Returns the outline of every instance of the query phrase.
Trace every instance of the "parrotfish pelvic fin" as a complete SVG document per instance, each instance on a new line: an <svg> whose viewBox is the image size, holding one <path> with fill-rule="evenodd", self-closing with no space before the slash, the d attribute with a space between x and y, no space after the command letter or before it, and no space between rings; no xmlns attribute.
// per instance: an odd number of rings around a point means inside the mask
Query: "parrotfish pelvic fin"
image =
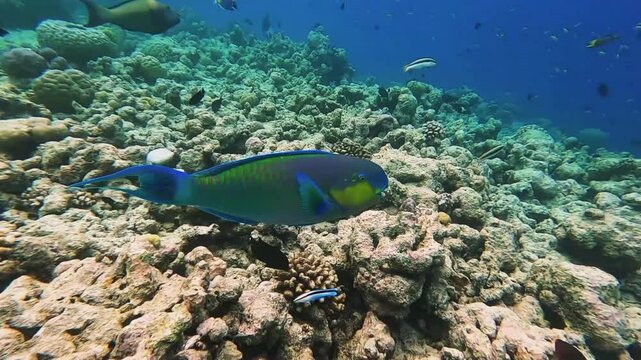
<svg viewBox="0 0 641 360"><path fill-rule="evenodd" d="M178 191L178 186L181 179L188 178L190 175L174 169L157 165L140 165L127 168L112 174L86 180L69 185L74 188L99 189L111 189L125 192L125 193L151 201L166 204L176 204L176 195ZM138 189L132 189L110 186L97 186L85 187L88 185L114 180L126 178L127 177L137 177L139 184Z"/></svg>
<svg viewBox="0 0 641 360"><path fill-rule="evenodd" d="M331 209L332 203L313 180L306 175L301 173L297 173L296 177L299 193L301 197L303 209L308 212L317 215L322 215Z"/></svg>
<svg viewBox="0 0 641 360"><path fill-rule="evenodd" d="M257 222L249 219L238 217L220 212L216 210L210 208L202 207L197 207L198 209L202 211L218 217L225 220L242 223L251 225L255 225L258 223Z"/></svg>

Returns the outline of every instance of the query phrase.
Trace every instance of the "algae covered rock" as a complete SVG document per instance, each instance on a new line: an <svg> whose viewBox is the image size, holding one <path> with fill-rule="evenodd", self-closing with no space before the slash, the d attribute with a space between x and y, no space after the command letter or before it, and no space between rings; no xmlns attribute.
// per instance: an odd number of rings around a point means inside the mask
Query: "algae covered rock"
<svg viewBox="0 0 641 360"><path fill-rule="evenodd" d="M53 49L60 55L74 62L84 63L90 60L103 56L108 56L112 57L118 55L122 48L122 43L124 36L124 31L116 27L104 26L93 28L89 28L73 23L57 20L46 20L39 25L36 29L39 44Z"/></svg>
<svg viewBox="0 0 641 360"><path fill-rule="evenodd" d="M613 352L622 351L626 344L624 317L622 312L616 307L619 300L619 283L613 276L595 267L576 265L567 262L542 259L534 263L532 267L528 288L537 295L541 302L561 318L569 328L584 333L591 345L596 349Z"/></svg>
<svg viewBox="0 0 641 360"><path fill-rule="evenodd" d="M33 88L35 101L44 105L53 112L57 112L74 113L74 108L71 103L76 102L84 106L88 106L94 98L95 89L91 78L86 74L81 71L73 69L67 70L50 70L45 73L34 81Z"/></svg>

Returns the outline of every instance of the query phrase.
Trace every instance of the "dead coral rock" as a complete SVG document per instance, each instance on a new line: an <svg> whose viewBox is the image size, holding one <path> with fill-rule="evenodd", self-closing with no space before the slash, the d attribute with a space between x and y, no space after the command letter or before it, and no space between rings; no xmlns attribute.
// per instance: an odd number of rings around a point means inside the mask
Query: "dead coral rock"
<svg viewBox="0 0 641 360"><path fill-rule="evenodd" d="M191 316L185 306L180 305L173 308L171 312L159 312L149 313L139 318L135 319L119 333L114 350L112 355L120 358L130 356L137 358L164 358L172 355L172 348L182 340L183 333L190 324L191 320Z"/></svg>
<svg viewBox="0 0 641 360"><path fill-rule="evenodd" d="M217 343L221 341L227 335L229 330L227 325L223 319L219 318L208 318L197 327L197 333L202 337L206 337L213 343Z"/></svg>
<svg viewBox="0 0 641 360"><path fill-rule="evenodd" d="M483 360L502 359L506 358L519 359L552 359L554 350L551 339L558 338L569 341L568 335L562 330L542 328L528 324L509 309L504 307L491 307L482 303L472 303L464 306L454 312L449 320L451 328L449 333L450 341L457 349L465 349L465 358ZM573 336L571 343L577 343L578 339Z"/></svg>
<svg viewBox="0 0 641 360"><path fill-rule="evenodd" d="M221 348L216 358L218 360L242 360L243 356L242 352L238 350L237 346L231 341L226 341Z"/></svg>
<svg viewBox="0 0 641 360"><path fill-rule="evenodd" d="M452 201L454 205L454 208L452 212L452 217L455 222L477 227L484 224L487 218L487 212L483 208L483 199L481 195L470 187L461 187L452 193Z"/></svg>
<svg viewBox="0 0 641 360"><path fill-rule="evenodd" d="M29 187L29 181L26 176L23 168L18 165L11 162L5 161L0 160L0 187L4 193L8 193L15 194L19 194Z"/></svg>
<svg viewBox="0 0 641 360"><path fill-rule="evenodd" d="M396 344L389 331L387 325L377 318L373 312L368 312L365 318L362 328L356 332L354 336L346 346L339 349L337 359L342 360L352 359L375 360L380 360L392 358Z"/></svg>
<svg viewBox="0 0 641 360"><path fill-rule="evenodd" d="M30 116L38 117L51 118L52 116L51 111L45 107L28 100L19 94L13 91L14 89L4 87L0 84L0 118L3 119L17 118L32 117Z"/></svg>
<svg viewBox="0 0 641 360"><path fill-rule="evenodd" d="M35 149L37 145L48 141L61 140L67 135L68 131L66 125L62 122L52 122L48 118L40 117L29 117L31 118L20 119L0 120L0 150L12 156L18 157L22 157Z"/></svg>
<svg viewBox="0 0 641 360"><path fill-rule="evenodd" d="M595 267L576 265L563 261L557 261L542 259L534 263L531 272L530 281L527 286L530 291L538 295L540 301L561 317L567 326L584 334L592 346L596 349L611 352L621 352L627 343L625 337L625 326L623 314L616 306L619 299L618 281L611 275Z"/></svg>
<svg viewBox="0 0 641 360"><path fill-rule="evenodd" d="M339 246L347 248L357 272L353 285L360 290L368 306L378 315L400 317L407 315L409 308L421 295L425 278L432 267L442 263L444 255L442 246L432 239L431 231L421 230L421 221L435 223L434 219L421 218L409 213L402 213L392 216L380 211L367 211L358 217L342 221L338 225Z"/></svg>
<svg viewBox="0 0 641 360"><path fill-rule="evenodd" d="M55 266L63 261L90 256L95 250L94 245L107 245L96 240L90 235L92 228L97 225L98 218L88 214L81 218L68 213L62 216L56 215L47 215L20 228L17 233L15 246L9 259L17 261L19 265L14 273L0 274L0 278L8 278L18 275L28 273L34 274L44 278L50 277Z"/></svg>
<svg viewBox="0 0 641 360"><path fill-rule="evenodd" d="M295 322L292 322L291 325L286 327L286 330L283 336L283 345L279 349L278 359L286 360L314 360L315 358L312 349L314 338L314 328L308 324Z"/></svg>
<svg viewBox="0 0 641 360"><path fill-rule="evenodd" d="M19 331L14 329L3 327L5 328L0 328L0 357L6 358L10 354L14 352L17 346L25 341L24 335Z"/></svg>
<svg viewBox="0 0 641 360"><path fill-rule="evenodd" d="M94 177L107 174L124 168L134 164L128 158L127 152L108 144L91 144L83 140L75 138L68 137L61 141L54 143L47 143L40 146L35 154L41 157L41 166L50 176L52 180L65 184L82 180L84 178Z"/></svg>
<svg viewBox="0 0 641 360"><path fill-rule="evenodd" d="M21 354L18 358L38 355L58 358L75 352L80 358L98 358L106 356L109 352L109 343L114 340L121 327L117 309L91 305L79 301L79 295L107 270L106 265L97 263L91 258L84 261L75 260L65 265L66 269L50 283L41 287L25 276L15 280L0 296L0 304L13 307L10 313L5 314L7 325L24 333L36 334L10 352L14 355ZM17 299L15 294L25 294L25 292L33 295L24 296L24 300Z"/></svg>
<svg viewBox="0 0 641 360"><path fill-rule="evenodd" d="M617 275L621 275L633 272L641 267L641 243L637 240L641 238L641 222L638 221L640 213L625 207L621 207L599 211L599 216L595 218L596 209L581 205L568 207L568 212L560 211L553 211L553 218L559 225L555 232L555 236L562 242L580 249L588 254L584 259L588 264L597 266Z"/></svg>
<svg viewBox="0 0 641 360"><path fill-rule="evenodd" d="M255 290L244 290L238 301L242 311L240 318L240 322L235 340L240 344L247 346L255 346L259 344L268 347L280 339L284 331L285 324L289 317L287 310L287 302L281 294L258 288Z"/></svg>

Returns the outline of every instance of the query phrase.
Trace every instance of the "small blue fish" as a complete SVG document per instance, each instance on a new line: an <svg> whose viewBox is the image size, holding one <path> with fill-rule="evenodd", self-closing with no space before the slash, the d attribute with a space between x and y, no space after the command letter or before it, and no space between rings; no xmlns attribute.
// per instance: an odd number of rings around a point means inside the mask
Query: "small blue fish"
<svg viewBox="0 0 641 360"><path fill-rule="evenodd" d="M325 298L335 297L342 291L338 288L332 288L328 289L323 289L313 290L300 295L293 300L294 303L299 304L315 302Z"/></svg>
<svg viewBox="0 0 641 360"><path fill-rule="evenodd" d="M223 164L191 174L166 167L154 165L134 166L109 175L83 181L69 186L79 188L115 189L156 203L193 206L224 219L249 224L309 225L325 221L332 221L357 215L375 205L388 185L388 178L381 167L368 160L316 150L303 150L259 155ZM134 176L138 181L138 189L96 185L100 183Z"/></svg>

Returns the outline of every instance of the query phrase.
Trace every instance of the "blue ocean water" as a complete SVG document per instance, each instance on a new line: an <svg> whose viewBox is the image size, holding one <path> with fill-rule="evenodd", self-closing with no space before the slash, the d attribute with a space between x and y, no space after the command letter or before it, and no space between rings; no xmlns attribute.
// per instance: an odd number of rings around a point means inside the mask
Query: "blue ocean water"
<svg viewBox="0 0 641 360"><path fill-rule="evenodd" d="M316 24L321 24L335 46L345 48L356 71L356 79L363 80L371 76L383 84L403 83L412 77L402 72L402 66L418 57L429 56L438 60L438 66L415 74L416 78L444 88L470 87L487 100L503 104L514 104L518 121L543 123L571 134L578 134L585 128L598 128L608 134L604 144L610 149L641 153L641 38L634 26L641 21L641 2L634 0L611 2L592 0L559 2L550 0L519 2L505 0L487 1L346 0L341 11L341 0L280 0L266 1L238 0L238 11L225 11L214 5L212 1L193 2L188 5L181 1L166 1L177 8L188 6L216 28L223 29L235 23L261 34L261 20L268 14L274 31L279 31L296 40L304 40L309 30ZM620 36L619 41L594 49L586 48L588 40L613 32ZM598 95L597 86L605 83L610 91L607 97Z"/></svg>

